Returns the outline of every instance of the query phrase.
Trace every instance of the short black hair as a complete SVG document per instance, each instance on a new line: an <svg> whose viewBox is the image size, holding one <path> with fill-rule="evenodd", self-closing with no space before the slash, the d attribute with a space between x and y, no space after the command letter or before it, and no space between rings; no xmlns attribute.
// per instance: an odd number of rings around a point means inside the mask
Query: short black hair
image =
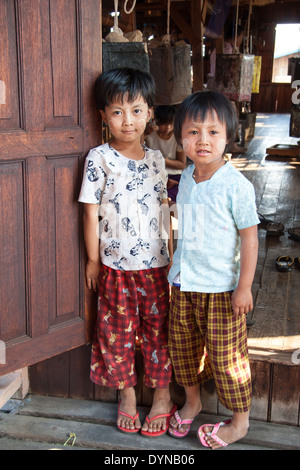
<svg viewBox="0 0 300 470"><path fill-rule="evenodd" d="M176 111L176 107L172 105L159 105L155 108L154 113L154 115L156 122L157 125L171 123L175 122L174 121Z"/></svg>
<svg viewBox="0 0 300 470"><path fill-rule="evenodd" d="M134 101L138 96L142 96L150 108L154 106L155 86L153 77L148 73L143 71L125 67L120 67L106 71L99 75L95 84L95 93L96 105L98 110L103 110L112 103L120 99L122 102L126 94L129 102Z"/></svg>
<svg viewBox="0 0 300 470"><path fill-rule="evenodd" d="M238 120L236 111L231 103L226 96L218 92L212 91L198 91L190 95L179 105L175 115L174 132L175 137L178 143L181 143L182 129L183 124L186 118L204 121L208 113L212 111L215 111L221 123L225 123L228 141L224 153L228 151L229 146L234 142L238 125Z"/></svg>

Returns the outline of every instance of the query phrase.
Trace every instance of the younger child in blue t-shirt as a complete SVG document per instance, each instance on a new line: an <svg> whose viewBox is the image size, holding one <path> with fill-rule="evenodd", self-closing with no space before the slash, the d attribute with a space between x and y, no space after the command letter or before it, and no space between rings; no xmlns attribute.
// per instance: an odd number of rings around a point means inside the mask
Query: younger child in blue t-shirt
<svg viewBox="0 0 300 470"><path fill-rule="evenodd" d="M201 410L200 384L214 377L219 399L224 406L233 412L232 419L214 426L209 424L199 427L198 438L204 446L215 448L235 442L247 434L251 401L251 380L247 346L246 314L253 308L251 288L255 272L258 252L257 225L259 221L256 210L254 190L252 184L223 157L228 147L234 139L237 126L236 113L229 100L218 92L195 92L183 101L176 114L174 131L177 141L181 143L186 154L193 163L184 170L181 178L177 200L179 237L177 247L169 274L169 281L172 286L169 327L169 348L177 382L185 388L187 402L171 419L169 432L173 437L181 438L187 435L192 421Z"/></svg>

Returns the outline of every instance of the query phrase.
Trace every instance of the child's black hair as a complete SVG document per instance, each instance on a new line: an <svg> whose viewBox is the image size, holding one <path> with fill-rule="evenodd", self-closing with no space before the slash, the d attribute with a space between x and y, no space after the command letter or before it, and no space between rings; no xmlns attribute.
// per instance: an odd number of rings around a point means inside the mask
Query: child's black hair
<svg viewBox="0 0 300 470"><path fill-rule="evenodd" d="M178 143L181 143L181 133L183 124L186 118L197 121L198 120L204 121L208 113L212 111L215 111L221 123L225 123L226 127L228 143L226 144L224 154L235 140L238 123L237 115L233 105L225 96L218 92L212 91L198 91L188 96L179 106L176 113L174 125L174 134Z"/></svg>
<svg viewBox="0 0 300 470"><path fill-rule="evenodd" d="M112 103L120 99L122 102L125 97L130 102L135 100L139 95L143 98L150 108L154 106L155 84L153 78L149 73L125 67L120 68L111 69L98 76L95 85L95 91L96 105L98 110L103 110Z"/></svg>
<svg viewBox="0 0 300 470"><path fill-rule="evenodd" d="M174 121L176 111L176 107L171 105L158 105L155 109L154 114L155 120L157 125L173 123Z"/></svg>

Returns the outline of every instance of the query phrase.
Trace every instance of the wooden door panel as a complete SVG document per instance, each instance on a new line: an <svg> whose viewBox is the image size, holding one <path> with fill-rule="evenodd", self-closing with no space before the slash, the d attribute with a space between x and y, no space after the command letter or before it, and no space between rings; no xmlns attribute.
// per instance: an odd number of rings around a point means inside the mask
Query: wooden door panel
<svg viewBox="0 0 300 470"><path fill-rule="evenodd" d="M43 33L46 38L46 50L44 55L46 110L46 118L45 127L50 128L64 126L78 126L80 123L79 108L80 98L80 85L81 76L80 63L80 56L79 51L81 38L79 32L77 3L72 0L44 0L44 14Z"/></svg>
<svg viewBox="0 0 300 470"><path fill-rule="evenodd" d="M80 259L78 247L80 243L79 239L81 216L79 212L80 207L77 202L78 192L79 156L68 156L64 157L48 157L47 161L49 169L48 180L50 197L48 201L48 206L49 212L48 216L50 241L50 267L49 280L50 302L51 306L50 311L50 324L55 325L79 317L82 312L82 298L79 294L82 292L83 280L81 276L81 272Z"/></svg>
<svg viewBox="0 0 300 470"><path fill-rule="evenodd" d="M25 260L26 256L24 230L25 224L23 194L24 196L24 173L25 161L19 161L17 162L4 162L0 164L0 264L1 268L0 283L0 297L1 301L0 316L0 332L2 341L8 341L26 334L27 301L26 297L25 280ZM14 316L11 312L15 312Z"/></svg>
<svg viewBox="0 0 300 470"><path fill-rule="evenodd" d="M1 46L0 61L0 78L4 91L4 104L0 106L0 121L1 129L16 129L20 128L19 97L17 66L18 63L17 54L16 20L15 15L14 2L7 0L0 2L0 42Z"/></svg>
<svg viewBox="0 0 300 470"><path fill-rule="evenodd" d="M19 65L20 69L20 80L19 87L21 91L21 104L24 123L21 127L28 132L33 131L44 130L44 91L43 68L43 38L41 8L42 4L42 0L24 0L15 2L17 11L17 27L20 32L19 49L19 53L20 61Z"/></svg>
<svg viewBox="0 0 300 470"><path fill-rule="evenodd" d="M28 235L28 295L29 299L28 334L33 337L45 334L48 330L49 302L49 291L48 287L49 275L48 267L49 265L49 255L48 246L49 240L47 218L48 220L48 208L47 204L48 196L47 191L45 191L45 182L47 182L47 162L45 157L28 157L27 162L27 179L26 183L27 193L27 222L26 231Z"/></svg>
<svg viewBox="0 0 300 470"><path fill-rule="evenodd" d="M101 70L101 2L94 0L0 0L0 83L5 85L7 99L0 101L0 340L6 344L6 364L0 364L0 376L17 369L40 361L85 343L87 310L93 303L84 286L84 256L82 230L82 207L77 201L80 188L84 158L90 148L101 142L101 129L97 111L92 105L92 90L95 79Z"/></svg>
<svg viewBox="0 0 300 470"><path fill-rule="evenodd" d="M29 133L22 131L16 131L12 133L1 133L1 124L0 122L1 155L1 159L10 160L15 160L17 155L26 156L30 155L32 157L44 155L73 154L82 150L84 139L84 132L82 128L77 128L53 130L39 131L33 133Z"/></svg>

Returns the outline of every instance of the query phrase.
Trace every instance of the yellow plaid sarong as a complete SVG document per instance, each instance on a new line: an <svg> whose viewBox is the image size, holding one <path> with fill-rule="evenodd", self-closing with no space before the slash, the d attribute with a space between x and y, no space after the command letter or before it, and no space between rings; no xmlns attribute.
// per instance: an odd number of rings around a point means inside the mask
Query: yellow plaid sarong
<svg viewBox="0 0 300 470"><path fill-rule="evenodd" d="M230 292L212 294L192 292L181 292L178 287L172 286L169 326L169 348L176 380L181 386L192 386L198 383L203 383L210 379L214 378L220 402L228 409L234 412L245 412L250 410L252 393L251 376L248 355L246 319L245 315L235 317L232 312Z"/></svg>

